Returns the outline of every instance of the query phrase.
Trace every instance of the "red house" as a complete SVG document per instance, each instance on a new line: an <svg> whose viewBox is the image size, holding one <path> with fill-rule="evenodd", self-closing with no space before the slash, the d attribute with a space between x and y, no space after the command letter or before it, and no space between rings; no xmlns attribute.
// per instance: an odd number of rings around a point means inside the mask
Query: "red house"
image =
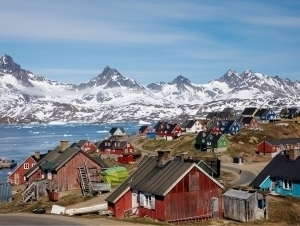
<svg viewBox="0 0 300 226"><path fill-rule="evenodd" d="M207 131L213 133L213 134L217 134L221 133L221 127L220 129L221 123L217 120L212 120L210 124L208 126Z"/></svg>
<svg viewBox="0 0 300 226"><path fill-rule="evenodd" d="M146 134L152 132L152 130L150 126L148 125L143 125L145 126L141 126L139 130L139 136L146 137Z"/></svg>
<svg viewBox="0 0 300 226"><path fill-rule="evenodd" d="M123 183L106 198L108 205L108 210L111 211L116 218L120 218L128 214L134 214L140 217L149 217L156 220L172 223L188 221L194 221L211 218L222 218L223 214L222 199L222 192L224 187L193 162L189 162L182 160L169 159L170 151L158 151L158 157L147 156L134 173L129 176Z"/></svg>
<svg viewBox="0 0 300 226"><path fill-rule="evenodd" d="M240 123L242 126L243 127L249 129L253 129L258 128L258 123L255 117L243 117L240 122Z"/></svg>
<svg viewBox="0 0 300 226"><path fill-rule="evenodd" d="M21 164L10 174L8 178L10 183L13 185L22 185L26 183L26 179L24 178L24 174L30 169L42 158L47 154L40 154L40 152L35 152L35 154L30 156Z"/></svg>
<svg viewBox="0 0 300 226"><path fill-rule="evenodd" d="M155 127L155 133L157 137L160 137L167 140L172 140L177 138L182 135L183 130L179 124L172 124L164 122L159 122Z"/></svg>
<svg viewBox="0 0 300 226"><path fill-rule="evenodd" d="M112 158L122 163L128 163L133 161L138 157L140 157L141 153L134 150L134 148L130 143L126 141L110 140L103 140L100 144L98 148L101 156L103 158Z"/></svg>
<svg viewBox="0 0 300 226"><path fill-rule="evenodd" d="M80 140L80 141L71 145L71 147L78 148L79 148L83 151L87 153L90 153L96 150L97 150L97 149L96 145L92 142L88 140Z"/></svg>
<svg viewBox="0 0 300 226"><path fill-rule="evenodd" d="M284 150L295 149L299 149L300 147L300 138L285 138L287 139L268 140L263 141L258 144L257 147L258 153L266 154L279 152Z"/></svg>
<svg viewBox="0 0 300 226"><path fill-rule="evenodd" d="M72 148L68 146L68 141L61 141L61 145L52 150L33 167L25 173L26 179L30 185L37 180L44 179L48 179L49 183L49 189L54 189L58 191L66 191L77 190L81 189L80 183L78 181L78 167L85 167L85 166L89 169L95 169L95 171L99 172L103 166L102 166L100 161L92 157L80 149L78 148ZM96 180L100 180L99 176L94 178Z"/></svg>

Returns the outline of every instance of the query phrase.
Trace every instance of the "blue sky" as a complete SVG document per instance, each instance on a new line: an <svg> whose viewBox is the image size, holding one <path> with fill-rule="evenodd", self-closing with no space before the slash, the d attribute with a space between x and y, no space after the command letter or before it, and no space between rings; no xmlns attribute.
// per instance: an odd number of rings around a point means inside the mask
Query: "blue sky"
<svg viewBox="0 0 300 226"><path fill-rule="evenodd" d="M202 84L222 76L229 68L241 73L247 69L272 76L288 77L293 80L300 79L300 1L289 0L255 1L230 0L224 1L185 0L145 1L117 0L111 1L91 0L87 1L77 0L53 0L49 1L33 0L2 0L0 10L0 55L8 54L23 68L31 71L36 74L58 81L78 84L87 81L101 73L105 66L117 69L122 75L136 80L145 85L153 82L164 81L169 82L179 75L189 78L193 83Z"/></svg>

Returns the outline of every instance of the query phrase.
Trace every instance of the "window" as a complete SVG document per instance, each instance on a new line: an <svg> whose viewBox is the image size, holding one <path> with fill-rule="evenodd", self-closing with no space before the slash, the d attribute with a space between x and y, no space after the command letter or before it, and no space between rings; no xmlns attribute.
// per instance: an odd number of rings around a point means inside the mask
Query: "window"
<svg viewBox="0 0 300 226"><path fill-rule="evenodd" d="M24 169L29 169L29 163L24 163Z"/></svg>
<svg viewBox="0 0 300 226"><path fill-rule="evenodd" d="M32 167L36 166L35 165L35 163L32 163Z"/></svg>
<svg viewBox="0 0 300 226"><path fill-rule="evenodd" d="M47 175L47 179L52 180L52 175L51 171L48 170Z"/></svg>
<svg viewBox="0 0 300 226"><path fill-rule="evenodd" d="M155 209L155 196L150 194L146 194L146 193L144 194L140 193L140 206L143 206L144 208L151 209Z"/></svg>
<svg viewBox="0 0 300 226"><path fill-rule="evenodd" d="M289 190L293 189L292 188L292 181L288 179L284 179L283 182L283 188Z"/></svg>

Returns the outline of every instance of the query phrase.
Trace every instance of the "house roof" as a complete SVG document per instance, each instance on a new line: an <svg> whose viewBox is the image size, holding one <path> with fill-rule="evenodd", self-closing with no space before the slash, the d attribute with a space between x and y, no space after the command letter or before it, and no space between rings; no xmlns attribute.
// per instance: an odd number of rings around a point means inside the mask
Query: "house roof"
<svg viewBox="0 0 300 226"><path fill-rule="evenodd" d="M208 131L210 131L214 129L216 127L218 127L219 129L220 123L218 120L213 120L208 126Z"/></svg>
<svg viewBox="0 0 300 226"><path fill-rule="evenodd" d="M29 177L33 173L40 168L44 170L51 170L56 171L58 170L75 155L80 152L84 154L86 156L94 161L95 163L99 164L94 158L90 156L80 149L78 148L74 148L68 147L66 150L62 151L61 150L60 146L57 146L56 148L51 151L44 157L35 165L24 174L24 176Z"/></svg>
<svg viewBox="0 0 300 226"><path fill-rule="evenodd" d="M159 130L162 129L161 126L162 124L164 129L164 125L166 125L169 123L166 121L159 121L154 127L155 130Z"/></svg>
<svg viewBox="0 0 300 226"><path fill-rule="evenodd" d="M212 133L210 132L200 131L197 136L196 139L197 140L198 140L201 139L199 140L205 139Z"/></svg>
<svg viewBox="0 0 300 226"><path fill-rule="evenodd" d="M300 180L300 173L299 175L300 169L300 157L299 157L294 161L288 159L290 158L286 155L280 154L274 157L269 163L257 176L250 184L250 186L260 187L260 186L265 179L270 176L271 177L285 178L293 180Z"/></svg>
<svg viewBox="0 0 300 226"><path fill-rule="evenodd" d="M223 189L223 186L206 173L206 172L194 163L178 161L171 160L165 163L163 167L157 165L157 157L149 156L137 169L134 173L129 176L120 186L105 199L106 201L114 203L124 194L131 188L132 189L152 194L161 196L165 196L178 182L181 179L194 167L196 167L203 173L207 176Z"/></svg>
<svg viewBox="0 0 300 226"><path fill-rule="evenodd" d="M188 120L184 122L181 126L183 128L192 128L194 125L196 121L197 120Z"/></svg>
<svg viewBox="0 0 300 226"><path fill-rule="evenodd" d="M125 148L128 143L127 141L114 141L110 143L113 144L109 147L112 149L125 149Z"/></svg>
<svg viewBox="0 0 300 226"><path fill-rule="evenodd" d="M206 117L207 118L211 119L216 116L217 112L209 112Z"/></svg>
<svg viewBox="0 0 300 226"><path fill-rule="evenodd" d="M274 146L294 144L294 145L296 144L300 144L300 138L287 138L285 139L268 140L266 140L264 141Z"/></svg>
<svg viewBox="0 0 300 226"><path fill-rule="evenodd" d="M74 143L69 147L75 147L80 148L87 142L89 141L87 140L80 140L79 142L75 143Z"/></svg>
<svg viewBox="0 0 300 226"><path fill-rule="evenodd" d="M259 109L255 114L255 117L260 117L265 116L269 113L270 109L261 108L263 109Z"/></svg>
<svg viewBox="0 0 300 226"><path fill-rule="evenodd" d="M253 196L255 193L256 192L251 192L242 190L234 189L230 189L224 193L223 196L226 197L233 197L231 198L246 200Z"/></svg>
<svg viewBox="0 0 300 226"><path fill-rule="evenodd" d="M98 164L99 165L104 168L108 168L109 167L100 156L95 156L97 157L93 157L94 159Z"/></svg>
<svg viewBox="0 0 300 226"><path fill-rule="evenodd" d="M233 113L229 111L227 112L218 112L216 116L221 119L229 118L232 114Z"/></svg>
<svg viewBox="0 0 300 226"><path fill-rule="evenodd" d="M224 108L222 112L234 112L234 108L229 107L225 107L227 108Z"/></svg>
<svg viewBox="0 0 300 226"><path fill-rule="evenodd" d="M218 142L221 137L225 137L226 138L223 134L212 134L214 135L212 140L210 141L213 143L214 143Z"/></svg>
<svg viewBox="0 0 300 226"><path fill-rule="evenodd" d="M144 125L140 127L139 132L142 133L149 127L148 125Z"/></svg>
<svg viewBox="0 0 300 226"><path fill-rule="evenodd" d="M32 158L37 162L43 158L43 157L47 155L47 153L43 154L40 154L40 158L38 160L35 155L31 155Z"/></svg>
<svg viewBox="0 0 300 226"><path fill-rule="evenodd" d="M122 127L115 127L111 128L112 129L108 132L111 134L114 134L119 128L123 134L124 132L125 134L125 129Z"/></svg>
<svg viewBox="0 0 300 226"><path fill-rule="evenodd" d="M241 123L246 124L250 124L251 122L254 118L255 117L244 117L241 119Z"/></svg>
<svg viewBox="0 0 300 226"><path fill-rule="evenodd" d="M253 113L258 109L254 107L248 107L250 108L245 108L241 115L253 115Z"/></svg>

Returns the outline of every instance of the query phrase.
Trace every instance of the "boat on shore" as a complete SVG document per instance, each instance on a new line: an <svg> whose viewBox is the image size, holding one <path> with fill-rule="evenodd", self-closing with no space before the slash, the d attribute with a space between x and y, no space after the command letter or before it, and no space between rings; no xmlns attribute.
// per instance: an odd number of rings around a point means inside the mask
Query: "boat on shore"
<svg viewBox="0 0 300 226"><path fill-rule="evenodd" d="M18 163L14 160L4 159L0 159L0 169L5 168L14 168L17 164Z"/></svg>

